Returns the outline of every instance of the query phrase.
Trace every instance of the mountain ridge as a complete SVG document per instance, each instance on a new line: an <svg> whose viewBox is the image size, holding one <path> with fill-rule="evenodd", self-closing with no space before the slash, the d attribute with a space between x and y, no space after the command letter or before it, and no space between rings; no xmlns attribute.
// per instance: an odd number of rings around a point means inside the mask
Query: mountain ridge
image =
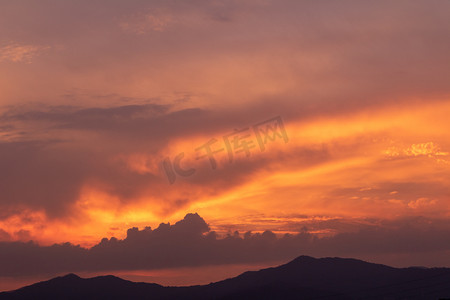
<svg viewBox="0 0 450 300"><path fill-rule="evenodd" d="M0 293L0 300L7 299L128 299L134 298L143 299L362 299L383 299L387 297L394 299L442 299L450 297L450 268L396 268L380 264L371 263L351 258L328 257L324 258L315 258L307 256L300 256L285 264L256 271L247 271L235 277L204 285L200 285L181 287L162 286L158 284L128 281L112 275L107 275L90 278L82 278L72 273L28 286L12 291Z"/></svg>

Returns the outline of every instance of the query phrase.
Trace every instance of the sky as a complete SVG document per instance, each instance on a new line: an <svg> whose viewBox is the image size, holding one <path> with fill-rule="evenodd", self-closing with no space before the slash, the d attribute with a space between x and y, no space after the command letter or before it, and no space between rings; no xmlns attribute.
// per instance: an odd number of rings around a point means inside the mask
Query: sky
<svg viewBox="0 0 450 300"><path fill-rule="evenodd" d="M193 284L192 279L177 280L198 267L209 268L207 273L198 272L198 282L217 280L218 265L224 278L249 268L285 262L300 255L353 257L396 266L450 266L450 130L450 68L450 1L376 1L220 0L164 1L72 0L62 1L0 0L0 276L6 283L0 290L16 286L26 276L46 276L71 272L86 274L151 274L149 281L174 271L178 279L164 282L171 284Z"/></svg>

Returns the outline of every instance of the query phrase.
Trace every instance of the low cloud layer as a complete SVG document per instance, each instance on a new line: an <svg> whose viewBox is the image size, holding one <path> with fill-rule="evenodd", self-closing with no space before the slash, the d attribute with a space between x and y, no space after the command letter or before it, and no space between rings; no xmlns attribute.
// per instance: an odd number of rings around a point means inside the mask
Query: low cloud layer
<svg viewBox="0 0 450 300"><path fill-rule="evenodd" d="M105 238L98 244L89 249L67 243L43 247L33 242L0 242L0 256L9 258L3 261L0 276L19 276L57 274L67 272L96 271L143 270L197 266L235 264L240 263L244 264L286 261L305 254L319 256L352 256L364 258L389 256L402 259L395 264L405 266L417 262L417 257L423 257L421 262L434 266L437 260L442 259L450 250L450 241L441 237L450 235L450 225L445 223L423 226L429 221L419 219L398 221L387 224L367 227L351 233L342 233L331 237L319 238L305 229L297 234L286 234L278 237L272 232L267 230L261 233L231 233L224 237L219 237L198 214L188 214L181 220L172 225L163 223L153 230L149 227L142 229L130 228L125 239ZM416 256L414 261L408 256Z"/></svg>

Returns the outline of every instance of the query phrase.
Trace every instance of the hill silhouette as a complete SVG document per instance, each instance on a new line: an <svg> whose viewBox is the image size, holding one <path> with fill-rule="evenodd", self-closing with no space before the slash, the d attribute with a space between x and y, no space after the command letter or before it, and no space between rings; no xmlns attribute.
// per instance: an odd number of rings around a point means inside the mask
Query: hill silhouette
<svg viewBox="0 0 450 300"><path fill-rule="evenodd" d="M103 276L85 279L72 274L37 283L14 291L0 293L0 300L7 299L441 299L450 298L450 268L395 268L383 265L366 262L354 259L334 258L324 258L318 259L306 256L301 256L288 263L277 267L264 269L257 271L246 272L236 277L206 285L185 287L165 287L157 284L132 282L113 276Z"/></svg>

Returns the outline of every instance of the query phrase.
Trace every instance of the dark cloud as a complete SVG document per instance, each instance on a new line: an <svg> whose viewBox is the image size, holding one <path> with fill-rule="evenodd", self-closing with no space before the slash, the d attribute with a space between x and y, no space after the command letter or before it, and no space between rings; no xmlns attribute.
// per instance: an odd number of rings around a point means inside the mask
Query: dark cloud
<svg viewBox="0 0 450 300"><path fill-rule="evenodd" d="M3 241L7 241L12 239L11 235L7 232L0 228L0 240Z"/></svg>
<svg viewBox="0 0 450 300"><path fill-rule="evenodd" d="M170 141L176 138L211 134L210 138L222 139L222 135L230 133L236 128L246 128L275 116L264 109L258 112L255 108L251 117L245 112L231 111L227 113L198 109L188 109L171 111L169 106L152 104L102 108L48 107L42 110L28 109L24 107L14 107L4 112L0 119L4 123L15 122L26 128L34 130L30 135L23 135L15 141L0 143L0 154L1 198L0 202L5 208L11 205L27 205L34 209L45 209L50 217L63 216L74 202L78 199L83 185L90 183L98 184L108 193L119 196L121 201L125 202L143 195L159 198L169 206L164 208L165 214L183 207L198 197L198 192L191 187L200 186L203 194L214 193L243 183L260 170L271 170L275 172L283 165L288 165L292 168L309 166L329 160L330 156L325 146L293 147L284 153L279 153L276 157L266 156L260 151L254 151L251 159L244 156L237 157L235 163L221 163L218 170L213 171L208 163L196 165L197 171L192 177L177 179L183 183L170 188L179 188L184 195L184 200L180 202L179 198L173 199L164 195L169 187L166 175L161 169L140 173L129 169L126 162L117 160L117 156L143 153L159 163L167 156L176 154L163 152ZM189 160L195 162L195 149L185 149ZM53 138L48 140L47 135Z"/></svg>
<svg viewBox="0 0 450 300"><path fill-rule="evenodd" d="M69 145L61 141L50 141L48 142L22 142L0 143L0 179L2 213L0 218L5 218L19 212L14 207L30 208L36 210L44 209L48 217L63 217L70 213L71 205L79 198L82 186L92 180L106 183L104 189L113 194L120 195L123 201L134 197L154 181L161 182L156 175L131 172L120 163L110 164L109 158L105 157L106 152L98 153Z"/></svg>
<svg viewBox="0 0 450 300"><path fill-rule="evenodd" d="M153 230L149 227L143 229L129 228L126 239L106 238L92 248L87 249L67 243L44 247L31 242L0 242L0 255L9 258L1 263L0 276L15 276L53 274L64 272L125 270L135 270L226 264L266 262L292 259L302 254L321 256L353 256L366 258L372 255L397 255L414 254L426 257L437 254L441 256L450 250L450 241L441 238L450 234L449 223L430 225L430 220L421 220L430 226L417 226L418 219L392 221L389 227L378 226L368 227L352 233L343 233L327 238L319 238L305 231L294 234L288 234L278 237L271 230L260 233L231 233L221 239L214 231L210 231L208 224L198 214L187 214L184 219L172 225L163 223ZM428 264L436 264L435 258L430 257ZM402 261L401 265L413 264L413 261ZM395 227L394 223L400 226Z"/></svg>
<svg viewBox="0 0 450 300"><path fill-rule="evenodd" d="M49 212L58 211L64 206L77 198L79 190L86 168L89 163L89 159L81 159L74 153L67 152L63 154L56 149L51 148L56 142L14 142L12 143L0 143L0 174L1 204L5 206L20 205L27 205L35 209L43 207L47 208ZM73 159L74 156L78 158Z"/></svg>
<svg viewBox="0 0 450 300"><path fill-rule="evenodd" d="M79 127L82 122L88 122L93 120L97 121L101 121L105 119L114 121L115 120L119 121L124 119L128 119L147 116L147 117L161 114L167 111L168 107L167 105L148 104L144 105L131 105L115 107L99 108L90 108L80 109L75 107L65 106L60 106L50 107L46 110L40 111L22 111L12 108L8 111L5 112L1 118L4 120L27 121L42 121L63 123L70 127L72 123L75 127Z"/></svg>

